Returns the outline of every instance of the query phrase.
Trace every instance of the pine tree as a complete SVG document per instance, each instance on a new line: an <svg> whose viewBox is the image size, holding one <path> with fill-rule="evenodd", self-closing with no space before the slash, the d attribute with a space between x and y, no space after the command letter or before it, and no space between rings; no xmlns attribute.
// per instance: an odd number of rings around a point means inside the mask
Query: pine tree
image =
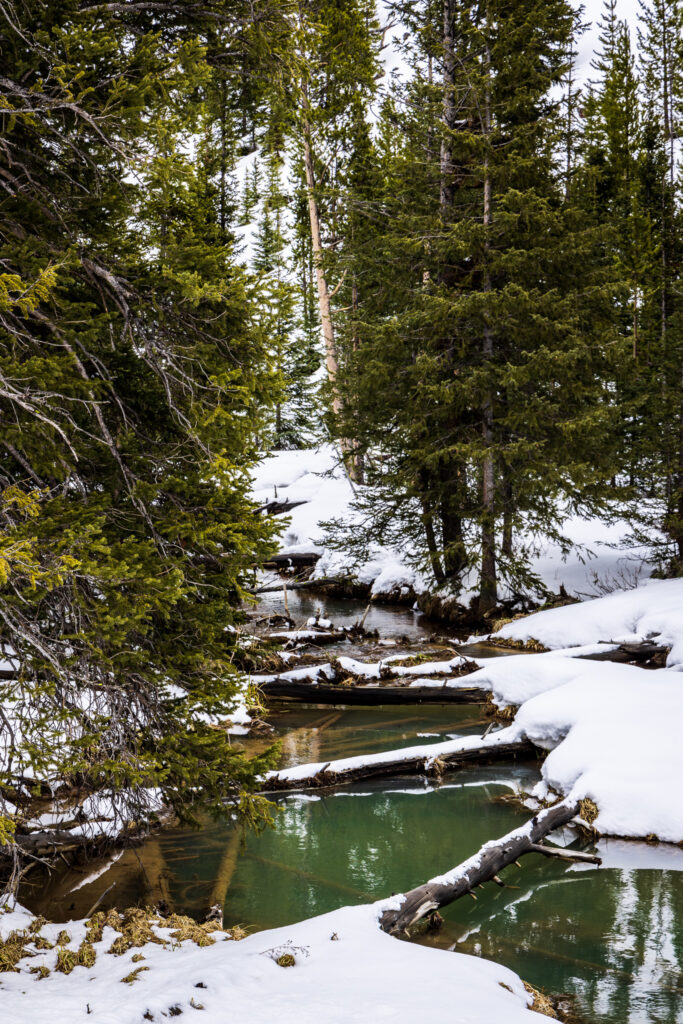
<svg viewBox="0 0 683 1024"><path fill-rule="evenodd" d="M232 238L221 222L221 189L206 168L217 165L209 102L213 71L208 56L217 18L194 17L194 5L176 5L160 18L140 5L90 10L71 0L3 7L2 172L10 188L1 215L0 402L4 424L0 473L6 509L17 493L39 492L39 515L5 516L12 543L35 553L40 572L27 563L7 573L0 594L2 652L18 669L4 696L16 729L5 733L0 788L20 807L29 794L16 779L22 775L70 786L84 798L94 789L109 800L118 825L147 819L160 798L187 820L203 805L218 811L228 801L253 819L261 804L246 796L259 760L250 762L207 722L230 716L238 677L240 605L258 562L270 551L270 526L254 515L247 472L257 457L264 412L274 397L267 340L249 312L247 278L234 263ZM236 19L223 28L236 47ZM246 6L243 31L252 33Z"/></svg>
<svg viewBox="0 0 683 1024"><path fill-rule="evenodd" d="M648 129L643 150L644 183L659 265L658 281L651 291L648 307L644 312L648 328L647 346L652 370L649 376L650 390L643 398L643 418L650 445L651 464L663 486L657 489L666 506L663 526L673 549L673 569L678 572L683 564L683 408L681 404L683 377L683 311L678 297L681 271L680 218L680 188L676 147L683 101L683 3L652 0L641 4L640 46Z"/></svg>
<svg viewBox="0 0 683 1024"><path fill-rule="evenodd" d="M550 91L561 82L575 17L569 3L454 5L447 0L440 5L413 5L403 14L414 19L414 75L386 113L399 121L400 135L387 131L392 147L382 174L392 185L383 192L374 247L383 268L381 284L362 331L353 381L362 392L366 444L383 450L386 505L376 524L395 536L407 531L427 550L435 579L458 592L470 568L480 574L479 613L496 605L498 571L515 586L526 578L523 548L510 555L510 530L556 532L558 504L596 501L609 455L603 440L611 409L599 378L609 317L608 296L600 280L598 240L580 210L566 203L557 158L562 131ZM501 525L506 517L506 551L501 550ZM441 82L434 83L433 67L443 68Z"/></svg>

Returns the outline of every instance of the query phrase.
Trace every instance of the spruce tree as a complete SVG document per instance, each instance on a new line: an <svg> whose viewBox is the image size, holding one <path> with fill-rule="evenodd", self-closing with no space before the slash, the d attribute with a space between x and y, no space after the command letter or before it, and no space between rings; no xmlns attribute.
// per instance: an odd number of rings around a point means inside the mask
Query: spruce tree
<svg viewBox="0 0 683 1024"><path fill-rule="evenodd" d="M510 531L557 533L558 507L595 503L611 457L603 441L610 416L609 401L599 378L609 326L609 298L600 281L599 242L581 210L566 202L557 160L563 130L550 92L561 82L575 17L568 3L453 5L447 1L439 5L410 5L403 15L413 19L414 75L384 110L400 124L400 135L387 131L392 148L382 173L391 185L381 195L374 249L384 271L361 332L353 380L360 393L367 447L378 446L384 453L385 515L376 521L397 539L406 529L427 551L436 580L458 593L471 569L480 576L478 608L481 614L496 605L498 573L514 586L527 579L524 548L518 543L511 555ZM433 67L442 66L441 82L435 83ZM501 530L505 517L507 530L505 552Z"/></svg>
<svg viewBox="0 0 683 1024"><path fill-rule="evenodd" d="M247 472L257 457L264 412L274 397L267 340L249 312L247 278L233 260L233 242L221 219L221 187L205 169L217 163L209 100L213 78L210 46L222 5L206 20L192 4L149 10L141 5L92 8L70 1L5 5L1 17L3 62L0 158L7 191L1 216L0 397L4 436L0 464L7 538L32 554L6 572L0 594L1 644L17 675L4 688L3 744L0 786L21 812L32 794L20 779L32 778L68 788L82 802L94 791L107 798L117 826L146 821L160 801L188 820L204 806L219 812L227 801L252 819L261 805L246 795L260 761L249 761L210 723L231 715L240 659L240 605L256 566L270 550L270 526L254 515ZM23 492L40 514L12 514ZM234 47L238 23L233 17L224 29ZM245 13L242 31L253 32Z"/></svg>

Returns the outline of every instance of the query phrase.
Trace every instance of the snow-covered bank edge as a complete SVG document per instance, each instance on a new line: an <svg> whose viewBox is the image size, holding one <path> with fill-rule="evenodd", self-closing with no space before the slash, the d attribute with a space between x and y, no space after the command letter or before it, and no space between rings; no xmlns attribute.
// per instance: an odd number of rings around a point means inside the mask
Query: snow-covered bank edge
<svg viewBox="0 0 683 1024"><path fill-rule="evenodd" d="M280 556L312 555L319 558L310 579L345 579L348 592L380 602L418 603L433 617L455 622L476 590L476 580L472 580L472 591L452 596L440 593L424 574L414 568L409 545L399 551L373 543L360 565L345 553L328 545L323 524L335 519L354 522L354 514L351 507L360 489L350 483L342 466L339 453L333 445L323 444L316 449L275 452L265 457L254 474L253 496L262 509L274 502L291 506L286 513L290 523L284 528L279 547ZM570 516L562 528L572 547L567 554L559 544L529 537L524 540L531 553L531 569L551 595L565 592L580 598L595 592L596 578L617 586L647 578L650 571L645 562L646 552L639 547L621 548L615 542L630 532L628 522L606 523L596 519L588 520Z"/></svg>
<svg viewBox="0 0 683 1024"><path fill-rule="evenodd" d="M231 1017L255 1024L336 1024L365 1024L374 1019L406 1024L425 1018L441 1019L444 1007L457 1007L459 1024L530 1023L534 995L514 972L498 964L472 956L397 941L379 928L378 917L393 901L382 900L377 904L347 907L290 926L257 933L238 942L222 931L206 935L206 948L199 948L179 930L157 922L135 946L106 924L98 940L83 920L65 925L41 923L20 907L0 915L0 936L23 932L31 954L15 963L13 972L0 974L0 1005L4 1018L16 1024L50 1024L95 1020L99 1024L138 1024L143 1020L159 1021L194 1010L204 1010L201 1019L209 1024L225 1024L227 1006ZM62 973L57 964L71 965L70 974Z"/></svg>

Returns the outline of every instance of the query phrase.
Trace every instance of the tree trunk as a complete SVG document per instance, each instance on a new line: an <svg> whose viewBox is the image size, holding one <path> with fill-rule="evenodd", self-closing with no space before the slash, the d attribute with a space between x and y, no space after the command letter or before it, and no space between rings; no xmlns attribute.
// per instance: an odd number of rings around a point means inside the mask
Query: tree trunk
<svg viewBox="0 0 683 1024"><path fill-rule="evenodd" d="M484 398L482 413L482 434L484 449L482 472L481 576L479 606L480 613L485 614L497 605L497 579L495 533L495 471L493 450L494 436L494 419L493 396L490 391ZM492 286L489 263L488 231L492 222L492 190L488 148L485 157L483 199L483 221L485 234L484 270L483 289L486 294L492 293ZM488 147L491 128L490 65L490 48L487 36L485 52L487 71L487 79L484 99L483 126L484 146ZM490 364L494 354L493 332L490 323L490 313L486 310L483 334L483 353L485 364ZM487 17L486 33L489 29Z"/></svg>
<svg viewBox="0 0 683 1024"><path fill-rule="evenodd" d="M278 679L273 681L258 684L260 693L270 699L288 699L310 704L322 704L338 706L407 706L427 704L434 705L456 704L483 705L488 701L489 691L479 688L454 686L446 684L442 686L416 686L406 683L392 686L372 684L348 685L328 684L295 680Z"/></svg>
<svg viewBox="0 0 683 1024"><path fill-rule="evenodd" d="M405 894L399 909L385 911L379 920L383 930L391 934L400 934L422 918L434 911L453 902L464 895L472 893L477 886L496 877L501 870L525 853L532 852L531 847L554 830L568 824L579 811L578 802L562 802L550 808L543 810L524 825L509 833L496 843L487 843L477 854L448 873L448 881L435 880L420 886Z"/></svg>
<svg viewBox="0 0 683 1024"><path fill-rule="evenodd" d="M442 219L445 225L453 216L456 192L456 169L453 157L453 134L457 128L456 81L456 63L454 20L456 5L454 0L443 0L443 48L444 54L442 88L443 129L440 150L440 205ZM449 460L442 465L439 475L441 488L440 515L442 527L443 555L443 579L437 582L458 583L467 566L467 558L464 540L462 516L462 483L465 471L463 466Z"/></svg>
<svg viewBox="0 0 683 1024"><path fill-rule="evenodd" d="M423 752L410 756L410 751L395 750L387 752L383 760L370 760L349 766L347 759L320 765L310 765L311 773L303 776L300 768L269 773L263 787L264 791L294 790L335 787L373 778L402 775L424 774L439 778L446 771L472 764L484 764L519 756L527 758L536 756L536 750L528 740L509 742L495 742L496 737L492 736L475 746L462 745L461 749L443 754L430 754Z"/></svg>

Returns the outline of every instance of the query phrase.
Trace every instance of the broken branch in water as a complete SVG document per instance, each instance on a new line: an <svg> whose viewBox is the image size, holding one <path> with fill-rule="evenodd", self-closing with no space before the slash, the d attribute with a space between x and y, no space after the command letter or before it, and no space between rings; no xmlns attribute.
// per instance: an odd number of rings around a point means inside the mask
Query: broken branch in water
<svg viewBox="0 0 683 1024"><path fill-rule="evenodd" d="M498 840L485 844L478 853L441 878L435 879L415 888L402 896L399 907L385 910L380 916L380 926L386 933L399 934L429 914L467 894L483 882L491 880L505 867L511 864L520 856L533 850L540 840L556 829L565 825L579 813L579 801L563 801L538 813L527 823Z"/></svg>

